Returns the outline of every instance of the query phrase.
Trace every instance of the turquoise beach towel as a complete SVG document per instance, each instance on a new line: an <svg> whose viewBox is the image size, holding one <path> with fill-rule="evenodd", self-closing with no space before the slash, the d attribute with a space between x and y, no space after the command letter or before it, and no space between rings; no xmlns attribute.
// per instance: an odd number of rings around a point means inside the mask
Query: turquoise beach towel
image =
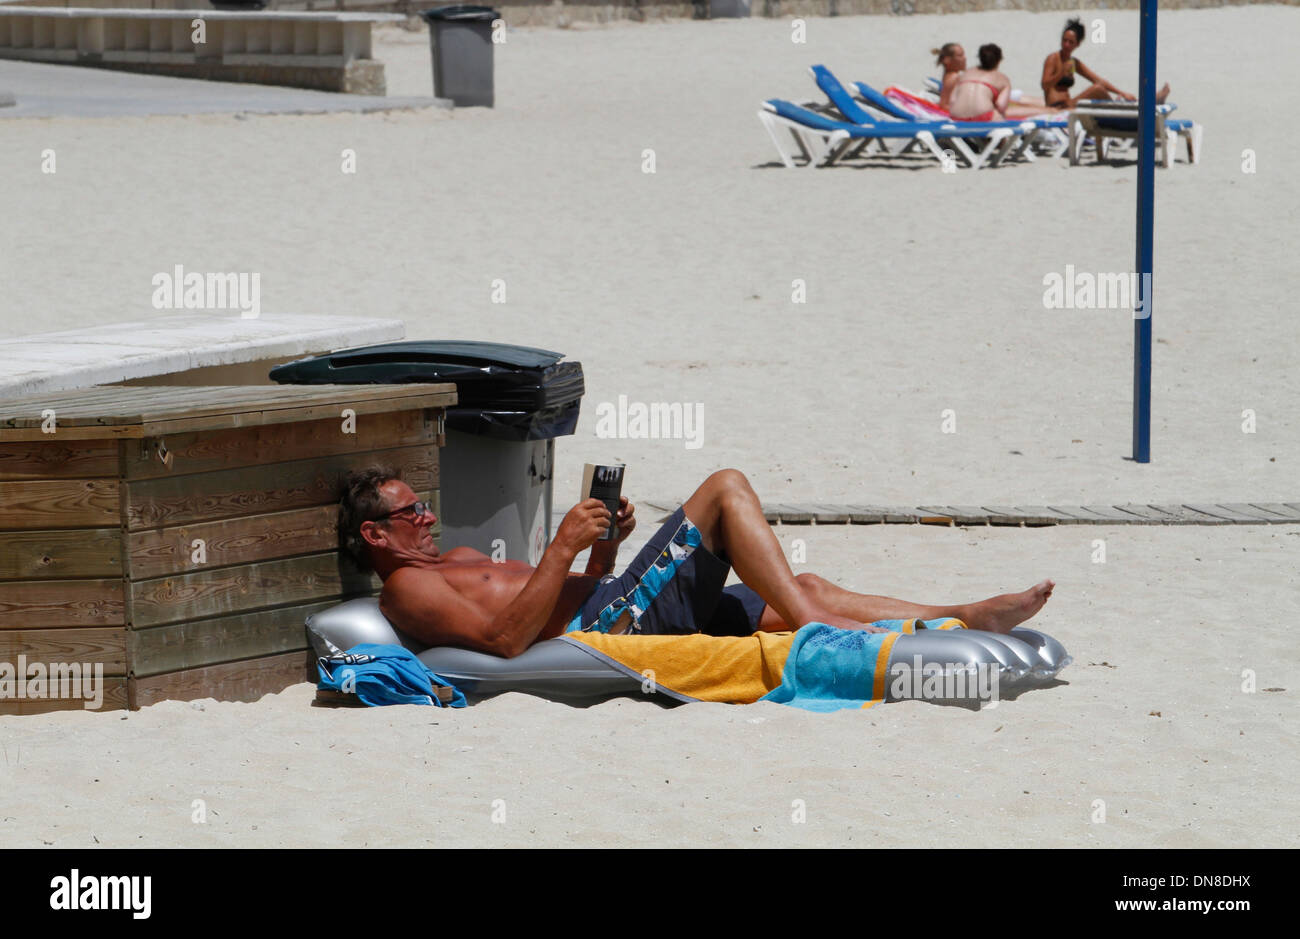
<svg viewBox="0 0 1300 939"><path fill-rule="evenodd" d="M883 700L887 666L891 648L900 635L920 628L943 629L965 628L956 618L925 621L915 620L883 620L873 624L891 631L883 633L839 629L822 623L809 623L796 632L783 670L781 685L759 699L818 712L827 712L850 708L862 708Z"/></svg>

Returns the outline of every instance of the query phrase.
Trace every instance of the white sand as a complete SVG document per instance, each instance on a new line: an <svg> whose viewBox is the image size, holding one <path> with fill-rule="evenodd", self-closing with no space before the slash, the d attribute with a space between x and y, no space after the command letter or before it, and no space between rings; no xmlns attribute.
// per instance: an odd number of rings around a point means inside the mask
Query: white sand
<svg viewBox="0 0 1300 939"><path fill-rule="evenodd" d="M583 461L625 459L634 500L679 499L713 468L740 466L766 500L911 504L1298 500L1296 190L1286 113L1286 51L1300 18L1295 8L1253 7L1163 13L1160 69L1184 115L1206 124L1204 163L1158 172L1154 464L1128 463L1132 327L1127 311L1046 311L1043 274L1132 268L1134 169L1040 163L986 172L782 169L753 112L763 97L813 98L807 65L823 61L847 78L919 86L933 44L1000 42L1015 82L1029 89L1064 17L1013 13L941 17L809 19L809 43L795 46L782 20L514 31L498 53L496 110L366 116L23 121L7 123L0 175L8 184L0 231L3 325L13 334L148 317L151 274L172 268L262 273L263 310L401 315L411 336L492 339L556 348L585 363L589 392L577 436L561 441L557 493L574 494ZM308 684L253 704L163 704L138 713L0 718L0 845L681 844L774 845L1296 845L1298 757L1294 746L1298 527L946 530L888 526L780 529L808 541L808 568L857 589L923 601L966 600L1055 576L1059 590L1036 623L1071 649L1067 683L976 714L915 703L822 717L776 706L662 708L633 699L580 710L512 694L463 711L310 709ZM596 405L617 398L704 403L705 445L595 437ZM1080 52L1094 70L1136 91L1136 13L1104 11L1109 43ZM395 96L429 91L427 38L393 29L378 44ZM1281 692L1242 693L1242 669ZM342 149L358 151L359 173L339 173ZM807 280L809 303L789 303L792 279ZM58 174L38 173L44 148L57 150ZM1107 539L1107 564L1091 563L1093 538ZM207 800L208 823L191 823L192 799ZM491 303L492 279L506 280L508 303ZM944 408L956 411L957 434L939 433ZM1242 149L1257 152L1258 173L1241 173ZM657 173L641 173L643 148L656 150ZM1245 408L1256 410L1258 433L1240 431ZM791 822L793 799L806 801L807 823ZM1105 800L1107 822L1090 823L1093 800ZM491 823L494 799L505 799L506 823Z"/></svg>
<svg viewBox="0 0 1300 939"><path fill-rule="evenodd" d="M1300 530L1256 527L1207 538L1148 528L997 530L825 526L782 530L782 539L807 538L809 566L853 587L920 596L964 596L1023 584L1029 572L1052 571L1062 583L1039 624L1067 644L1076 659L1058 687L1031 692L978 713L914 702L820 716L777 705L688 705L671 710L631 698L579 709L511 693L459 711L411 707L356 710L313 709L307 683L252 704L166 702L129 715L64 713L0 719L3 844L246 846L437 845L1294 846L1296 842L1294 699L1300 676L1283 585L1292 575ZM1259 689L1285 687L1286 692L1240 692L1244 668L1256 669ZM1093 537L1107 539L1108 564L1090 563ZM195 799L206 802L207 823L191 822ZM805 800L806 822L792 822L795 799ZM494 800L504 800L505 822L493 824ZM1097 799L1105 801L1105 823L1091 822Z"/></svg>

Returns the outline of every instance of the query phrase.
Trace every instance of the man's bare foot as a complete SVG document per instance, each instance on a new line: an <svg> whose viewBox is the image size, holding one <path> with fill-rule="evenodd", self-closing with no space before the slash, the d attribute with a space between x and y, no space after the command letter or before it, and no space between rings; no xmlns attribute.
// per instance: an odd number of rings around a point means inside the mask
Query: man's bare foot
<svg viewBox="0 0 1300 939"><path fill-rule="evenodd" d="M1170 85L1166 82L1157 94L1156 100L1157 104L1164 104L1170 93Z"/></svg>
<svg viewBox="0 0 1300 939"><path fill-rule="evenodd" d="M1034 616L1042 607L1051 595L1055 585L1049 578L1020 593L999 595L967 606L961 618L969 628L1002 633L1007 633L1014 627Z"/></svg>

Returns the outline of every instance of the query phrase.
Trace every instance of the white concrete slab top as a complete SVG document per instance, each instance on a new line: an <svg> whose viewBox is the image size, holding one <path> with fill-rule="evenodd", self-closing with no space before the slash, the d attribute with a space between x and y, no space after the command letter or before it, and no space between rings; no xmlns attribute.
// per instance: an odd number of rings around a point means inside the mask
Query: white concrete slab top
<svg viewBox="0 0 1300 939"><path fill-rule="evenodd" d="M247 320L236 314L184 313L144 320L0 340L0 397L11 397L80 388L219 365L228 365L339 349L405 338L405 324L398 319L296 314L265 315Z"/></svg>

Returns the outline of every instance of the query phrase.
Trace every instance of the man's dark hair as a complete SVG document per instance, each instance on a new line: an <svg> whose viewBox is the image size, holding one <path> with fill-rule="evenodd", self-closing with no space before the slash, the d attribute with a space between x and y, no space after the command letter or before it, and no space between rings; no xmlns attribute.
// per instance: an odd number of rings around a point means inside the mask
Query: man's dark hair
<svg viewBox="0 0 1300 939"><path fill-rule="evenodd" d="M401 478L399 470L391 466L374 466L349 473L343 482L339 508L338 525L339 547L356 565L360 572L369 572L373 569L370 560L368 546L360 531L363 522L375 520L386 512L385 498L379 487L389 480Z"/></svg>
<svg viewBox="0 0 1300 939"><path fill-rule="evenodd" d="M1002 51L998 45L990 43L983 45L979 48L978 55L981 69L988 71L992 71L996 70L1002 58Z"/></svg>
<svg viewBox="0 0 1300 939"><path fill-rule="evenodd" d="M1079 45L1084 42L1085 32L1085 28L1081 20L1078 17L1068 20L1063 32L1073 32Z"/></svg>

